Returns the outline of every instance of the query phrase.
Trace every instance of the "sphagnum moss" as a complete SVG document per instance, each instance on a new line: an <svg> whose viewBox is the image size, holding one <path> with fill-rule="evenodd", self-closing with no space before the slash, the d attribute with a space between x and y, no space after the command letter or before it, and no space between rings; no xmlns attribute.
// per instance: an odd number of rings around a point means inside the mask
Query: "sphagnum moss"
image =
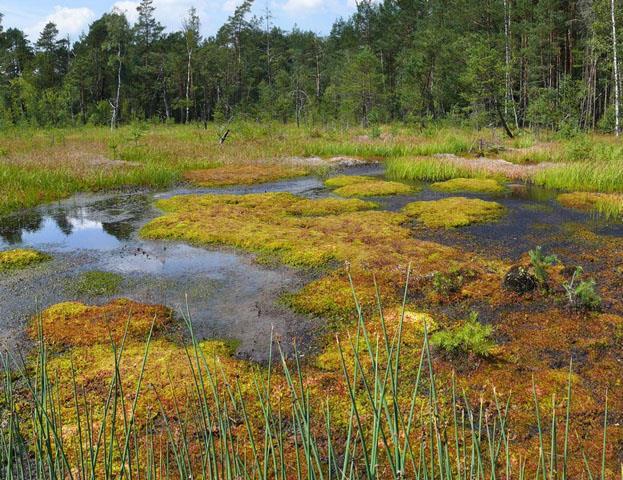
<svg viewBox="0 0 623 480"><path fill-rule="evenodd" d="M14 250L0 251L0 271L5 271L21 269L44 262L52 258L48 255L33 249L12 249Z"/></svg>
<svg viewBox="0 0 623 480"><path fill-rule="evenodd" d="M141 231L143 237L155 239L183 240L198 245L221 244L271 256L290 266L323 269L330 265L347 263L367 304L375 302L371 274L375 272L382 292L388 298L399 298L402 279L409 263L417 262L421 274L463 267L468 262L473 262L473 270L482 274L484 278L494 278L490 273L485 273L484 263L477 259L467 261L459 250L413 238L411 230L402 225L409 222L409 217L403 213L367 210L338 213L324 200L306 200L288 193L270 193L243 195L190 195L161 200L156 204L167 213L145 225ZM342 267L327 274L303 288L299 293L288 299L296 310L334 317L348 308L352 301L351 289ZM305 202L306 210L319 214L315 216L301 216L294 213L301 201Z"/></svg>
<svg viewBox="0 0 623 480"><path fill-rule="evenodd" d="M445 192L465 192L488 193L501 193L506 190L504 186L494 179L480 178L455 178L443 182L439 182L431 184L432 189Z"/></svg>
<svg viewBox="0 0 623 480"><path fill-rule="evenodd" d="M382 180L367 176L353 176L343 175L331 178L325 181L325 185L331 188L335 188L334 193L342 197L369 196L381 196L396 195L412 193L416 188L403 183Z"/></svg>
<svg viewBox="0 0 623 480"><path fill-rule="evenodd" d="M505 208L496 202L485 201L480 199L476 199L461 197L450 197L439 200L431 201L422 201L409 203L402 209L405 214L416 218L428 227L439 227L452 228L466 226L475 223L484 223L498 220L505 212Z"/></svg>
<svg viewBox="0 0 623 480"><path fill-rule="evenodd" d="M40 327L48 343L58 348L63 348L87 345L102 344L109 344L111 340L118 342L123 338L126 327L129 338L142 339L147 335L153 322L156 329L164 327L172 321L172 312L166 307L155 305L148 305L125 299L117 299L105 305L87 305L77 302L66 302L54 305L44 310L41 315L33 318L29 331L31 338L37 338Z"/></svg>

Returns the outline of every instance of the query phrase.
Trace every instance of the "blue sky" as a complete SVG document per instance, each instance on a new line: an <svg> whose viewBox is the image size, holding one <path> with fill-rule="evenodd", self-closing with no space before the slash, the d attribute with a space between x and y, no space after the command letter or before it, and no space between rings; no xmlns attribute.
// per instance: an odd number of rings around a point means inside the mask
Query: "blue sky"
<svg viewBox="0 0 623 480"><path fill-rule="evenodd" d="M36 41L38 34L47 21L52 21L58 25L59 30L63 36L68 35L75 40L83 30L88 29L88 25L102 14L115 8L125 11L131 22L135 20L137 0L0 0L0 12L4 14L3 24L5 28L16 27L23 29L32 41ZM302 29L309 29L319 33L328 33L334 20L339 17L346 17L355 10L355 0L255 0L253 11L257 16L262 16L268 6L272 12L273 23L289 31L295 25ZM203 35L213 35L242 0L153 0L158 20L170 30L179 29L185 14L191 6L195 6L201 19Z"/></svg>

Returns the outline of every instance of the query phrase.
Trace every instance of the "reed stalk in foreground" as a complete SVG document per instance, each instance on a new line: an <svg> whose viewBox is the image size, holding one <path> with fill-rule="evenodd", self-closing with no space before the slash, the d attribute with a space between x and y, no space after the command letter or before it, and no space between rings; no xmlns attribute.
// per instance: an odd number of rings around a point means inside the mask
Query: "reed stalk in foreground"
<svg viewBox="0 0 623 480"><path fill-rule="evenodd" d="M164 403L157 391L157 403L148 407L148 420L139 423L137 406L144 388L150 388L144 374L149 358L153 327L146 339L133 394L124 391L121 365L128 334L117 344L111 343L113 371L103 399L95 406L76 382L79 374L72 366L73 378L71 385L58 385L48 367L49 354L42 337L35 362L24 369L5 356L0 441L0 468L3 479L93 479L300 479L319 480L374 479L469 480L522 479L548 480L572 478L569 473L570 463L583 465L583 475L590 480L611 478L606 462L608 416L606 399L600 468L592 472L590 459L600 452L582 452L581 458L569 458L572 389L570 368L564 418L559 419L555 408L545 418L535 387L533 393L538 455L533 459L515 453L509 417L513 399L503 399L494 393L493 408L485 408L482 401L472 406L466 393L459 390L454 380L443 389L451 395L442 397L433 366L426 328L416 371L402 371L401 349L407 293L405 287L402 316L396 329L391 332L385 322L377 289L381 335L371 335L353 291L358 321L352 334L337 339L348 413L344 424L335 421L337 413L326 400L311 398L296 346L292 358L271 348L268 367L255 371L252 396L243 392L238 378L229 378L213 359L205 354L193 333L189 314L183 315L191 338L186 351L192 387L186 399L174 399L173 406ZM70 389L74 414L64 419L60 391ZM274 386L277 380L286 386L286 400L276 402ZM404 375L411 378L405 393Z"/></svg>

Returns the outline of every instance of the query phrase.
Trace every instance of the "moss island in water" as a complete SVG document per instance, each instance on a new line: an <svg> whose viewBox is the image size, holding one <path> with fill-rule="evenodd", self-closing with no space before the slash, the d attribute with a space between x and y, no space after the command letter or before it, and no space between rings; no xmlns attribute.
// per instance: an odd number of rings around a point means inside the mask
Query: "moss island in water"
<svg viewBox="0 0 623 480"><path fill-rule="evenodd" d="M353 207L362 208L376 206L370 202L334 201L304 199L289 193L268 193L243 195L185 195L159 201L156 205L165 211L165 215L148 223L141 231L143 238L181 240L198 245L227 245L275 258L286 265L323 270L341 264L341 268L328 270L326 275L309 284L288 300L296 310L333 317L352 310L352 293L345 270L350 272L361 290L363 303L374 304L373 272L385 298L390 302L399 301L407 268L410 262L417 263L419 272L423 274L467 267L475 273L473 281L482 285L472 289L472 296L488 295L497 286L498 280L482 259L474 258L466 259L460 250L434 243L413 238L411 229L407 227L409 216L404 213L368 210L352 211ZM301 212L312 212L312 216L300 216Z"/></svg>
<svg viewBox="0 0 623 480"><path fill-rule="evenodd" d="M56 347L69 347L102 343L109 346L111 341L120 342L124 335L127 325L127 334L128 338L142 339L146 337L153 322L156 329L163 327L171 321L172 313L168 308L157 305L148 305L125 299L117 299L107 304L100 306L91 306L76 302L66 302L53 305L42 312L40 319L34 319L29 331L31 338L37 338L39 326L42 328L46 341Z"/></svg>
<svg viewBox="0 0 623 480"><path fill-rule="evenodd" d="M50 256L41 252L31 249L14 249L0 252L0 271L18 270L50 260Z"/></svg>
<svg viewBox="0 0 623 480"><path fill-rule="evenodd" d="M476 223L485 223L498 220L506 211L504 207L498 203L479 199L475 199L463 197L450 197L439 200L431 201L420 201L407 204L402 210L405 214L416 218L428 227L435 228L441 227L452 228L465 226Z"/></svg>
<svg viewBox="0 0 623 480"><path fill-rule="evenodd" d="M455 178L443 182L439 182L431 184L431 188L438 191L449 192L465 192L488 193L501 193L507 190L506 188L494 179L482 178Z"/></svg>
<svg viewBox="0 0 623 480"><path fill-rule="evenodd" d="M343 175L331 178L325 181L325 186L336 189L332 192L342 197L371 196L382 196L408 194L416 190L412 186L402 183L382 180L367 176L353 176Z"/></svg>

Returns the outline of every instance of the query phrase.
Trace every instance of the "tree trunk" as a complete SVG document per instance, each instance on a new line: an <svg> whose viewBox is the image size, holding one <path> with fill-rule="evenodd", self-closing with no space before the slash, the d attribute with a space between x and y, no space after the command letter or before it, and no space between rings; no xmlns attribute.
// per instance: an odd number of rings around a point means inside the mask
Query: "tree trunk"
<svg viewBox="0 0 623 480"><path fill-rule="evenodd" d="M620 84L618 64L616 23L615 10L615 0L611 0L611 12L612 34L613 61L614 79L615 124L615 135L618 137L621 131L620 120L620 94L619 90Z"/></svg>
<svg viewBox="0 0 623 480"><path fill-rule="evenodd" d="M121 44L119 44L117 54L118 60L117 81L117 85L115 101L113 106L113 110L111 118L111 131L117 126L119 107L120 99L121 75L122 62L121 57Z"/></svg>
<svg viewBox="0 0 623 480"><path fill-rule="evenodd" d="M188 52L187 74L186 91L186 104L185 119L185 123L189 122L190 98L191 71L191 65L192 49L189 49Z"/></svg>

